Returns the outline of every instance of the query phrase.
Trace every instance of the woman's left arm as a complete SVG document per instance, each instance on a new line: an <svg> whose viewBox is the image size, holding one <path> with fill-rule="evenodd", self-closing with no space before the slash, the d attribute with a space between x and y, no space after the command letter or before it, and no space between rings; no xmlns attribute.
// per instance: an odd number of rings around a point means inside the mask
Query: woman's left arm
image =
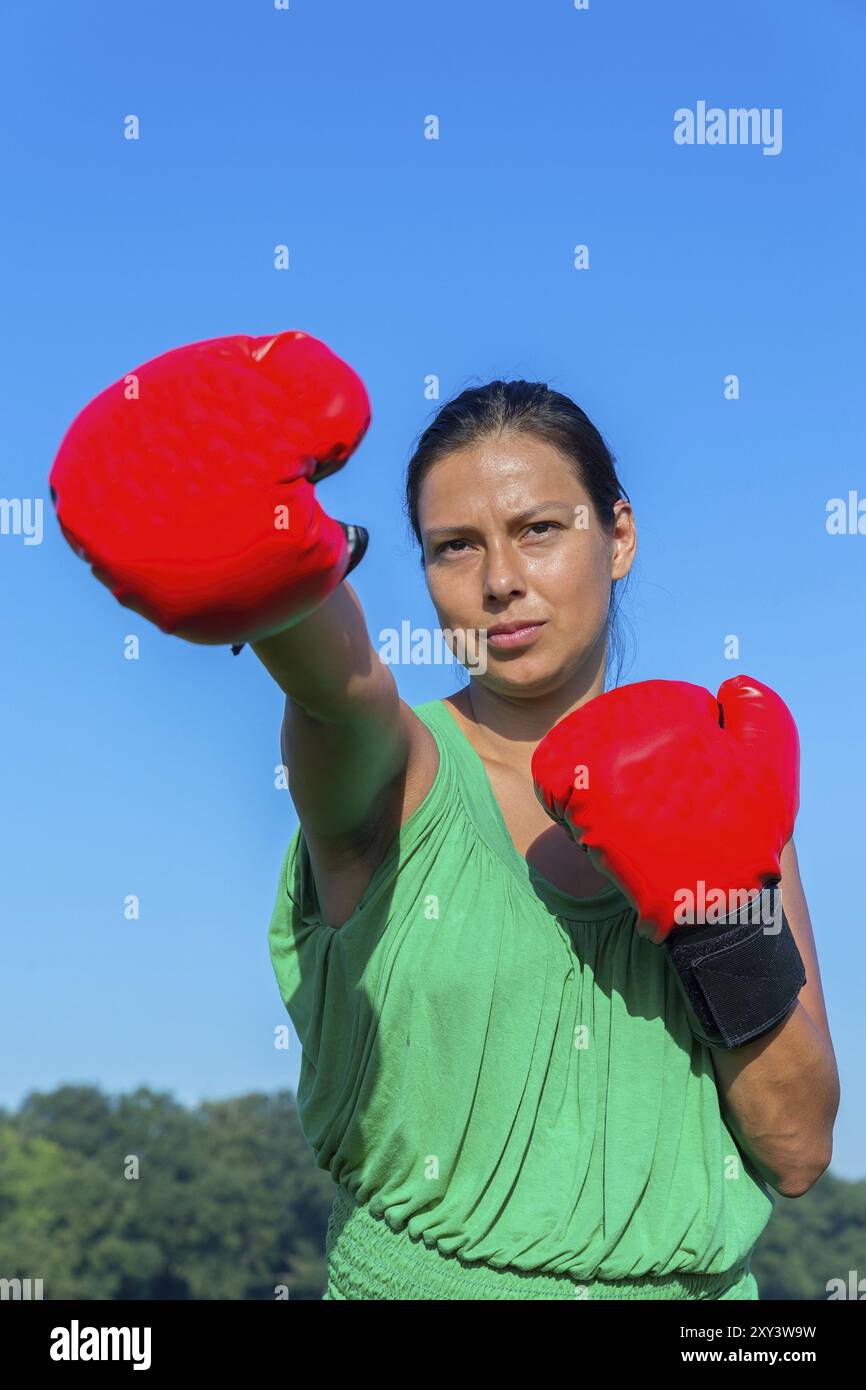
<svg viewBox="0 0 866 1390"><path fill-rule="evenodd" d="M793 1010L782 1023L754 1041L732 1049L711 1048L719 1090L728 1124L767 1182L785 1197L802 1196L829 1166L832 1154L833 1126L840 1102L840 1083L826 1012L813 933L792 838L779 856L782 876L779 886L784 912L802 958L807 978Z"/></svg>

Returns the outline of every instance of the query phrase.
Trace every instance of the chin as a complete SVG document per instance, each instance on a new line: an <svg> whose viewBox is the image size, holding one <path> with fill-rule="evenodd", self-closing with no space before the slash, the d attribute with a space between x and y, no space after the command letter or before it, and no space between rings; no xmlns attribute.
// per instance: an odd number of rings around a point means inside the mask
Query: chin
<svg viewBox="0 0 866 1390"><path fill-rule="evenodd" d="M549 663L544 663L513 659L500 665L489 662L486 675L482 678L483 682L499 693L508 694L545 695L554 691L564 683L566 676L562 668L551 669Z"/></svg>

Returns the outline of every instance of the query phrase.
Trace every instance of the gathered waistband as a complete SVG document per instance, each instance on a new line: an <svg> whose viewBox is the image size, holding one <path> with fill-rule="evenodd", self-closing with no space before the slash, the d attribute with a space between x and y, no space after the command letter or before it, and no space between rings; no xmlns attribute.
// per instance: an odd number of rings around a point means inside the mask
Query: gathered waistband
<svg viewBox="0 0 866 1390"><path fill-rule="evenodd" d="M718 1299L749 1274L750 1258L721 1274L683 1273L663 1277L645 1276L629 1280L581 1280L567 1274L531 1273L509 1268L501 1270L479 1262L466 1262L456 1255L445 1255L421 1238L413 1239L406 1230L394 1231L383 1217L375 1217L366 1205L357 1203L345 1189L338 1187L327 1229L328 1285L324 1299L396 1300L453 1299L497 1300L502 1299L638 1299L693 1300Z"/></svg>

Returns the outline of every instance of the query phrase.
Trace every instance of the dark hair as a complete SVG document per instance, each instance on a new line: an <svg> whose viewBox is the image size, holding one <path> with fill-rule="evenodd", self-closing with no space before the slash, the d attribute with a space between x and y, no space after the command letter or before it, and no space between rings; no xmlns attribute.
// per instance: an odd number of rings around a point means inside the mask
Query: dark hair
<svg viewBox="0 0 866 1390"><path fill-rule="evenodd" d="M421 487L431 467L446 454L481 443L487 438L511 432L528 434L546 441L568 459L589 495L598 520L610 532L614 526L613 503L620 499L630 501L617 476L614 457L597 428L573 400L543 383L521 380L496 380L482 386L468 388L441 407L435 417L417 439L407 467L404 509L421 552L422 567L425 562L418 512ZM622 640L619 625L619 611L625 580L612 580L608 624L608 649L616 654L618 682L622 668Z"/></svg>

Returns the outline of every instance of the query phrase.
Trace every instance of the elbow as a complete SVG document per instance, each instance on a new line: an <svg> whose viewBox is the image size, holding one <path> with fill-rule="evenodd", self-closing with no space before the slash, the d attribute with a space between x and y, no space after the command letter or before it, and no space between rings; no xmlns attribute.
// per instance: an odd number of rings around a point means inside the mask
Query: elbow
<svg viewBox="0 0 866 1390"><path fill-rule="evenodd" d="M780 1194L788 1198L797 1198L803 1196L829 1168L832 1156L832 1142L819 1155L806 1162L800 1162L796 1165L785 1169L773 1185Z"/></svg>
<svg viewBox="0 0 866 1390"><path fill-rule="evenodd" d="M798 1170L776 1184L776 1189L780 1195L790 1199L794 1199L804 1196L810 1189L821 1175L821 1172L811 1173L804 1173Z"/></svg>

